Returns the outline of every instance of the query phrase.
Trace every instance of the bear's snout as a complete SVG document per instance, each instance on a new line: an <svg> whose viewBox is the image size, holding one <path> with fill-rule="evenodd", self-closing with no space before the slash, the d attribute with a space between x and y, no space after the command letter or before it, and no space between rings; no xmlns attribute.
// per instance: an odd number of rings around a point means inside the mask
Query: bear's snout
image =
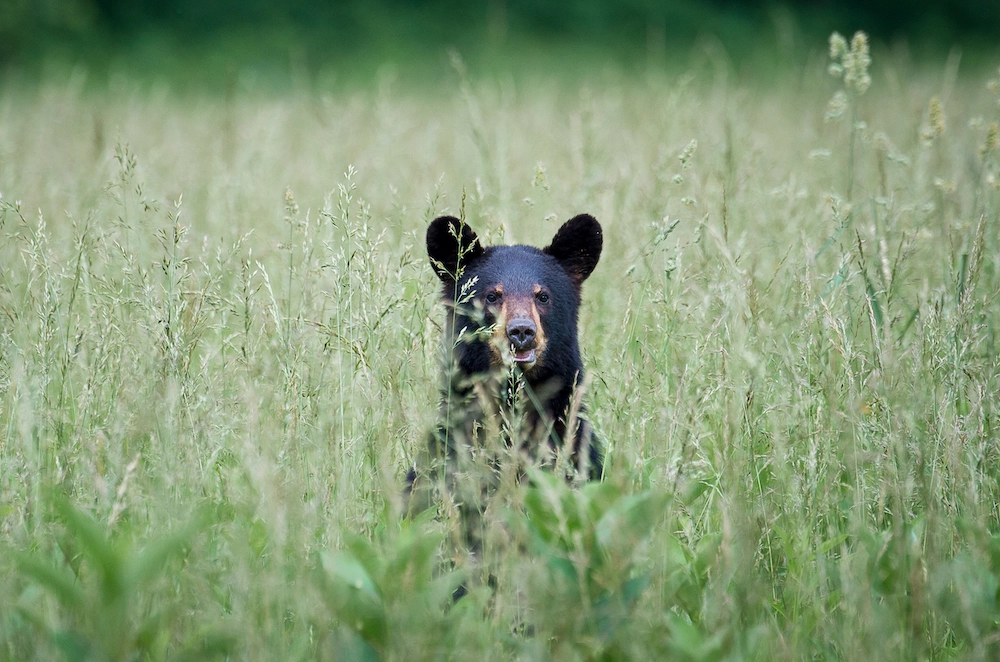
<svg viewBox="0 0 1000 662"><path fill-rule="evenodd" d="M518 318L510 321L507 325L507 336L515 352L523 352L531 349L535 346L537 330L535 324L531 319L525 318Z"/></svg>

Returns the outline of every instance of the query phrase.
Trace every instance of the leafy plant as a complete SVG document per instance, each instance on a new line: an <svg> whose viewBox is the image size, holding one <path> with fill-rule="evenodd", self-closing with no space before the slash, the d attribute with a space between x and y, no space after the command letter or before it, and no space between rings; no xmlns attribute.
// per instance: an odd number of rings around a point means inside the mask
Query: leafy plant
<svg viewBox="0 0 1000 662"><path fill-rule="evenodd" d="M64 562L54 564L40 554L18 553L16 557L18 571L24 580L41 588L56 601L55 617L49 618L41 609L41 599L29 588L22 596L19 612L38 627L71 662L98 661L116 662L146 656L156 659L170 659L171 618L176 608L169 599L153 600L155 584L169 566L168 562L183 552L199 526L195 524L153 541L136 551L119 536L108 536L97 522L66 500L54 499L53 509L65 528L66 535L60 543ZM224 637L204 632L193 637L193 643L176 656L191 659L206 658L225 651L229 645Z"/></svg>
<svg viewBox="0 0 1000 662"><path fill-rule="evenodd" d="M385 533L374 543L358 536L348 536L343 550L321 553L316 572L323 600L335 619L335 627L320 627L329 631L325 647L334 659L380 660L385 659L436 659L449 654L461 660L460 645L462 625L466 617L474 615L477 598L452 605L453 596L463 580L463 574L453 570L440 571L439 551L444 537L423 529L420 523L404 521L393 538Z"/></svg>
<svg viewBox="0 0 1000 662"><path fill-rule="evenodd" d="M663 521L670 498L666 493L651 491L628 495L611 483L589 483L575 490L553 474L535 471L531 476L534 485L526 492L523 515L515 516L515 526L525 535L538 563L526 588L539 636L552 638L556 652L565 647L596 659L619 648L627 641L630 621L634 618L639 599L652 579L640 563L641 550L654 528Z"/></svg>

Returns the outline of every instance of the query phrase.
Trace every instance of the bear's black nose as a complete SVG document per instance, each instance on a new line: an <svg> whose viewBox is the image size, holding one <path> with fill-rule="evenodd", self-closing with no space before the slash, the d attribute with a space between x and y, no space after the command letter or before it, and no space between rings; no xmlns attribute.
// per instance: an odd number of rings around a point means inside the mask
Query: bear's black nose
<svg viewBox="0 0 1000 662"><path fill-rule="evenodd" d="M530 349L534 347L536 335L536 326L532 320L525 318L512 319L508 324L506 330L508 338L516 351L522 351Z"/></svg>

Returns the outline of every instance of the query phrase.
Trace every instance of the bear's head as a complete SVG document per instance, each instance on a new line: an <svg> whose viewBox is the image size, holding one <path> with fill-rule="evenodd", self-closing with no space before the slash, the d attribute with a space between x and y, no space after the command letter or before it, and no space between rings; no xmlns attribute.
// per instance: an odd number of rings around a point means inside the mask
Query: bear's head
<svg viewBox="0 0 1000 662"><path fill-rule="evenodd" d="M454 310L448 321L449 336L458 341L455 348L460 370L471 373L515 365L532 381L558 376L570 378L581 369L577 336L577 321L582 283L592 273L600 258L603 242L601 226L591 215L581 214L567 221L544 249L521 245L509 246L483 246L475 232L463 222L452 216L438 217L427 229L427 250L433 267L443 284L443 298Z"/></svg>

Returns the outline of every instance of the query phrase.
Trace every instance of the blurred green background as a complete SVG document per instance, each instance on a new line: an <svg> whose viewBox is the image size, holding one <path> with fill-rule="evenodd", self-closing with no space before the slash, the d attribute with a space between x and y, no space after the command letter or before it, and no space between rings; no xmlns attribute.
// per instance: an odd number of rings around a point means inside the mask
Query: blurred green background
<svg viewBox="0 0 1000 662"><path fill-rule="evenodd" d="M93 78L120 73L211 86L248 72L265 83L281 85L306 77L311 84L369 78L388 65L403 74L440 75L449 49L456 49L474 67L510 69L591 66L597 61L628 70L677 64L708 47L727 56L737 72L770 70L822 44L833 29L849 35L859 28L869 32L876 44L899 50L918 61L937 59L950 48L961 47L965 63L990 62L1000 53L1000 3L995 0L865 0L777 3L766 0L477 0L284 0L0 0L0 68L5 74L33 78L47 69L84 65Z"/></svg>

